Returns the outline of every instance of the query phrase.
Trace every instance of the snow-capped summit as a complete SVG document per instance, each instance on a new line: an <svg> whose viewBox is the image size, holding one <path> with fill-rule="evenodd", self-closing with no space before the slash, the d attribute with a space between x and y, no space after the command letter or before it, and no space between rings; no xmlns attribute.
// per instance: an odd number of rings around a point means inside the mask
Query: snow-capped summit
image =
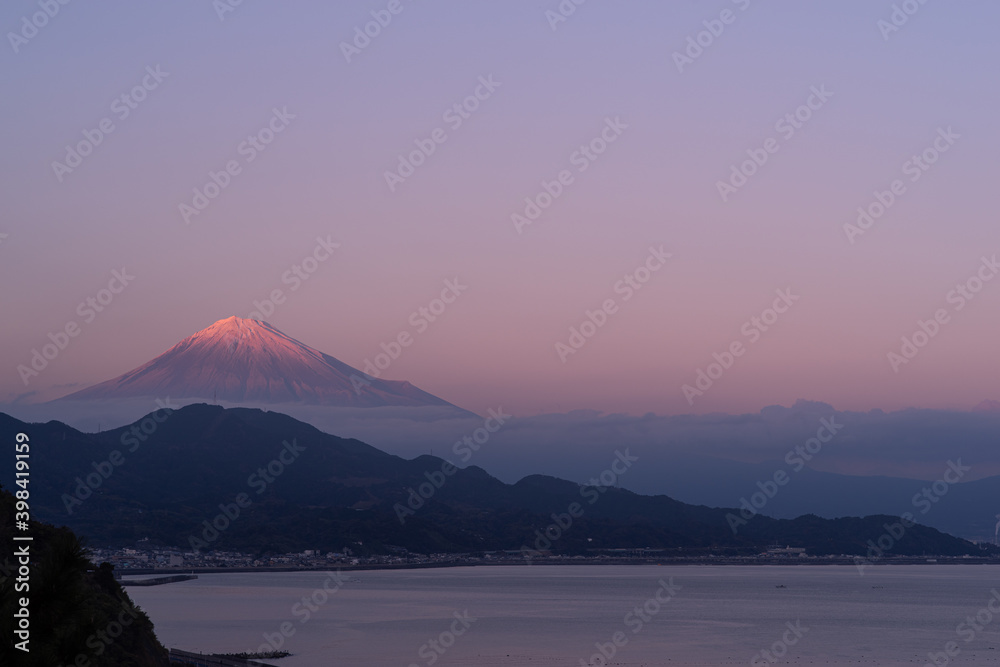
<svg viewBox="0 0 1000 667"><path fill-rule="evenodd" d="M266 322L229 316L183 340L153 360L118 377L66 396L63 400L116 399L146 396L150 397L199 398L237 403L299 403L319 405L366 407L387 406L450 406L448 402L419 389L408 382L377 379L288 336Z"/></svg>

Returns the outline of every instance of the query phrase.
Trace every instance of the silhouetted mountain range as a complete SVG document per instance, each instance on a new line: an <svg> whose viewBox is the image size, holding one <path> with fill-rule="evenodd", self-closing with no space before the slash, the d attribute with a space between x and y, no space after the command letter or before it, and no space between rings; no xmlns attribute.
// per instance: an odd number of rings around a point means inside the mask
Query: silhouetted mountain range
<svg viewBox="0 0 1000 667"><path fill-rule="evenodd" d="M864 554L868 540L878 540L899 517L880 516L826 520L810 515L788 521L757 516L731 530L736 511L688 505L664 496L644 496L603 484L627 473L635 458L626 450L607 449L607 473L592 487L536 474L507 485L478 468L453 469L444 459L426 455L408 461L360 442L332 436L280 413L241 408L229 409L199 404L172 411L160 411L130 425L95 434L82 433L59 422L29 425L0 413L0 433L10 441L18 430L30 433L33 444L33 511L38 518L67 525L100 544L128 543L146 537L155 543L189 547L202 540L205 548L276 552L312 548L336 550L357 541L376 552L391 544L422 552L512 549L535 545L538 536L554 523L560 526L550 548L555 552L578 553L590 548L655 547L754 553L775 542L804 548L815 554ZM977 554L974 544L916 525L894 540L891 554ZM206 527L225 513L216 525L228 524L215 537Z"/></svg>

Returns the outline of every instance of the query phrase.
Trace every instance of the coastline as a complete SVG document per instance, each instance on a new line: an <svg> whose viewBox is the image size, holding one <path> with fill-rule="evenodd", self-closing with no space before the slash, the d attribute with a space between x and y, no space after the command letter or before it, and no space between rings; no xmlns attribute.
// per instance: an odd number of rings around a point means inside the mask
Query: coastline
<svg viewBox="0 0 1000 667"><path fill-rule="evenodd" d="M252 567L134 568L114 571L118 578L136 576L163 575L239 573L266 573L328 571L338 570L343 572L385 570L409 570L441 568L515 566L592 565L649 565L672 566L682 565L701 566L856 566L856 557L837 557L833 558L778 558L766 559L743 558L609 559L546 558L527 561L523 559L506 561L454 561L419 563L377 563L350 565L340 564L288 567ZM866 566L875 567L882 565L1000 565L1000 559L991 558L937 557L900 557L866 562Z"/></svg>

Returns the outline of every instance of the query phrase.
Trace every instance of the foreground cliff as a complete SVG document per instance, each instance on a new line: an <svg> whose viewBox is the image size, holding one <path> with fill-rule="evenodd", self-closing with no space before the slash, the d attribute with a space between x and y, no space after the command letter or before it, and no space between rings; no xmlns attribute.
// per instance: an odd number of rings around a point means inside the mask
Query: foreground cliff
<svg viewBox="0 0 1000 667"><path fill-rule="evenodd" d="M13 667L70 667L158 667L168 665L167 652L155 637L152 624L144 612L137 608L113 577L111 565L96 567L87 559L87 553L78 539L70 530L32 521L27 531L18 531L18 535L31 535L31 542L14 542L15 498L8 492L0 488L0 542L4 545L0 574L0 664ZM20 598L29 596L28 639L26 644L15 634ZM20 560L30 560L29 572L26 577L19 573ZM28 543L29 557L14 555Z"/></svg>

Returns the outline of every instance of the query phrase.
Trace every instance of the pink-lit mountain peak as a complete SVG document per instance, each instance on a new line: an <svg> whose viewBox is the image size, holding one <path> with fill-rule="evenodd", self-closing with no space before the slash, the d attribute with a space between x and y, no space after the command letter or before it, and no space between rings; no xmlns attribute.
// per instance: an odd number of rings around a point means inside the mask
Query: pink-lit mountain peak
<svg viewBox="0 0 1000 667"><path fill-rule="evenodd" d="M356 407L450 405L446 401L421 390L407 382L381 380L372 377L285 334L266 322L230 316L186 338L153 360L118 377L69 395L66 399L115 399L141 396L214 399L234 403L300 403Z"/></svg>
<svg viewBox="0 0 1000 667"><path fill-rule="evenodd" d="M220 356L218 362L228 360L236 366L244 363L252 365L264 363L273 360L278 363L282 360L286 363L297 360L307 365L316 360L323 360L324 354L286 335L266 322L233 316L219 321L187 338L172 349L183 347Z"/></svg>

